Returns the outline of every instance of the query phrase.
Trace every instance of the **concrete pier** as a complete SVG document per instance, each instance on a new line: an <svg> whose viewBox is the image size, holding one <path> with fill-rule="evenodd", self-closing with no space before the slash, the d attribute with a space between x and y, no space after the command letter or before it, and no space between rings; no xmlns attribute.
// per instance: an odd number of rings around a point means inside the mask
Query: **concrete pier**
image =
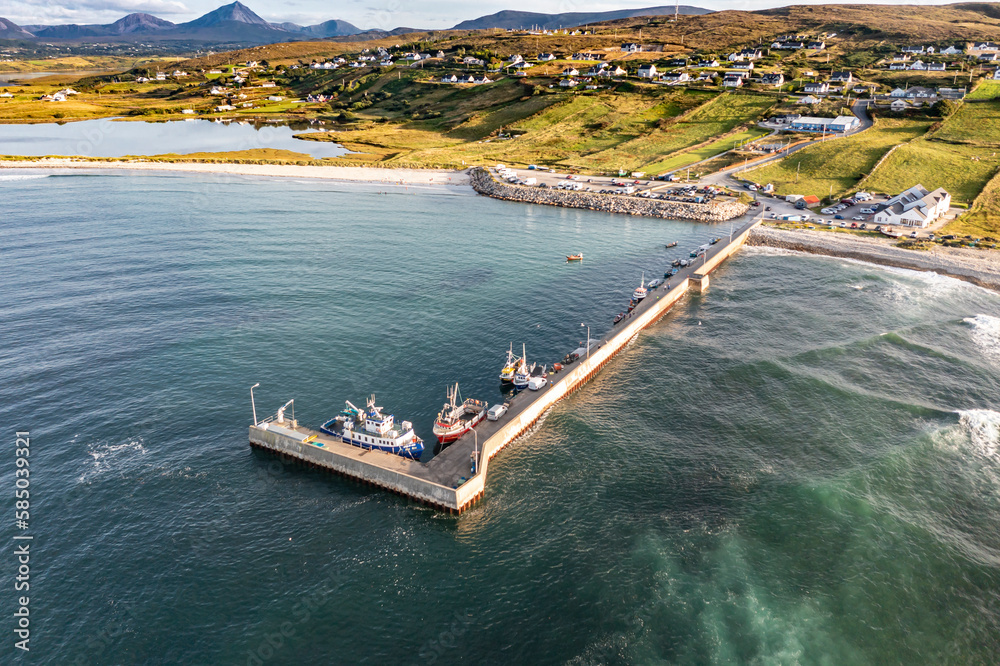
<svg viewBox="0 0 1000 666"><path fill-rule="evenodd" d="M703 293L708 288L709 274L743 245L751 230L761 221L757 218L736 228L732 236L725 236L692 266L680 270L670 281L670 288L654 289L634 310L631 317L613 328L583 357L549 378L551 383L538 391L523 390L511 399L509 411L498 421L485 421L425 464L376 450L365 450L291 421L278 422L274 416L249 427L249 440L252 445L371 484L445 511L460 513L476 503L484 494L490 460L507 445L532 428L543 414L561 399L578 389L598 372L643 329L656 322L692 287Z"/></svg>

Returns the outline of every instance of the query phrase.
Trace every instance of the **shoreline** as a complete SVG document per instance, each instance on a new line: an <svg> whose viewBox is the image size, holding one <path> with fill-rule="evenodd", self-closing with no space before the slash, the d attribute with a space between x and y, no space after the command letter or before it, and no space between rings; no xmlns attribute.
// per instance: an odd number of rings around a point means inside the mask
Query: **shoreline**
<svg viewBox="0 0 1000 666"><path fill-rule="evenodd" d="M754 229L747 241L747 246L763 246L855 260L874 264L935 273L963 280L994 291L1000 291L1000 256L988 251L963 248L936 247L927 251L919 251L900 248L880 239L860 237L854 235L810 230L787 230L760 226Z"/></svg>
<svg viewBox="0 0 1000 666"><path fill-rule="evenodd" d="M470 186L468 171L455 171L436 169L413 169L409 168L391 169L376 167L363 167L304 165L179 162L158 162L134 160L108 161L94 161L64 158L45 158L36 160L0 161L0 170L13 169L63 169L156 171L292 178L300 178L400 185L451 185Z"/></svg>

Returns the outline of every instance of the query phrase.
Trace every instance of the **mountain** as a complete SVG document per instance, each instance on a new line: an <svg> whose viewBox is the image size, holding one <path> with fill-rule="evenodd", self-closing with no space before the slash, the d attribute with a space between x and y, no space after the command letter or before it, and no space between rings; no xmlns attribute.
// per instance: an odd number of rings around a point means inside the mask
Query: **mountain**
<svg viewBox="0 0 1000 666"><path fill-rule="evenodd" d="M534 26L540 29L554 29L578 26L605 21L643 16L673 15L676 9L672 6L660 6L640 9L631 9L600 12L574 12L554 14L514 11L507 10L459 23L452 29L459 30L471 30L495 28L509 29L526 28ZM712 13L712 10L686 5L678 7L678 13L685 15L698 15Z"/></svg>
<svg viewBox="0 0 1000 666"><path fill-rule="evenodd" d="M330 20L319 24L302 27L300 31L304 34L314 37L319 38L354 35L363 31L352 24L345 21L337 20Z"/></svg>
<svg viewBox="0 0 1000 666"><path fill-rule="evenodd" d="M188 30L220 26L225 26L229 23L235 23L259 26L268 29L281 29L274 27L237 0L231 4L220 7L192 21L178 25L179 29Z"/></svg>
<svg viewBox="0 0 1000 666"><path fill-rule="evenodd" d="M0 39L29 39L33 37L33 34L20 26L4 18L0 18Z"/></svg>
<svg viewBox="0 0 1000 666"><path fill-rule="evenodd" d="M153 32L172 29L176 26L173 23L145 13L134 13L128 15L108 26L110 33L120 35Z"/></svg>

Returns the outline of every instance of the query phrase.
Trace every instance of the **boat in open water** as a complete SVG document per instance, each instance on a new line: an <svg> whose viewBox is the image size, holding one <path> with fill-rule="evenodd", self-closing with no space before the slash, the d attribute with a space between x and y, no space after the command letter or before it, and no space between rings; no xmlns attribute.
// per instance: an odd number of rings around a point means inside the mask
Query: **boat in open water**
<svg viewBox="0 0 1000 666"><path fill-rule="evenodd" d="M461 400L458 383L447 389L448 402L446 402L436 418L433 428L433 432L439 443L446 443L455 441L481 422L487 413L488 406L486 402L473 399Z"/></svg>
<svg viewBox="0 0 1000 666"><path fill-rule="evenodd" d="M393 414L386 415L382 413L383 408L375 405L375 396L371 395L365 410L360 409L347 400L344 410L337 416L323 424L319 429L324 433L341 439L346 443L366 449L381 450L417 460L424 450L423 441L415 434L411 422L403 421L397 427Z"/></svg>
<svg viewBox="0 0 1000 666"><path fill-rule="evenodd" d="M579 253L574 255L570 255L566 257L567 262L578 261L582 261L583 257L582 253Z"/></svg>

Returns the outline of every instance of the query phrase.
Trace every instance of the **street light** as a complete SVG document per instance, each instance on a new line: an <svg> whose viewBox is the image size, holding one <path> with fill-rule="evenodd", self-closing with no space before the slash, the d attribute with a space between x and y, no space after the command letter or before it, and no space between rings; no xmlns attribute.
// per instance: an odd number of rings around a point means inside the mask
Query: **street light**
<svg viewBox="0 0 1000 666"><path fill-rule="evenodd" d="M259 387L259 383L257 383L250 388L250 389L253 413L254 425L256 426L258 422L256 418L255 404L254 399L253 390L258 387Z"/></svg>
<svg viewBox="0 0 1000 666"><path fill-rule="evenodd" d="M586 350L587 358L589 358L590 344L590 327L584 323L581 323L581 327L586 326L587 330L587 339Z"/></svg>

